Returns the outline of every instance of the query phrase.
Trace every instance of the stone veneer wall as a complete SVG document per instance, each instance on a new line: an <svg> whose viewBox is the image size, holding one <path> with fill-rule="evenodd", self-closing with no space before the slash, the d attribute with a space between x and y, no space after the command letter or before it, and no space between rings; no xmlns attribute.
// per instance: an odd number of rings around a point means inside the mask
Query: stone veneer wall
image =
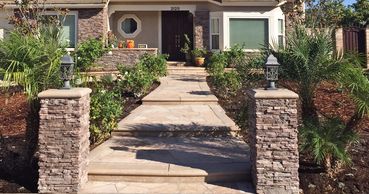
<svg viewBox="0 0 369 194"><path fill-rule="evenodd" d="M75 88L70 90L48 90L39 94L41 101L39 136L39 175L38 188L40 193L76 193L87 180L87 171L89 148L89 121L90 99L89 95L92 89L84 88Z"/></svg>
<svg viewBox="0 0 369 194"><path fill-rule="evenodd" d="M260 194L269 193L288 193L299 194L299 183L298 170L299 166L298 143L298 124L297 105L298 95L288 90L279 89L274 91L260 89L247 92L250 99L249 110L250 142L252 173L253 182L256 189L256 193Z"/></svg>
<svg viewBox="0 0 369 194"><path fill-rule="evenodd" d="M112 50L112 54L106 54L95 63L99 66L96 69L107 71L112 71L118 69L116 68L117 64L123 64L129 66L133 66L138 62L140 57L146 53L154 55L157 55L159 49L155 48L134 48L130 49L126 48L118 48Z"/></svg>
<svg viewBox="0 0 369 194"><path fill-rule="evenodd" d="M94 9L78 9L73 11L78 11L78 41L79 43L88 39L89 38L102 38L104 39L108 29L107 24L107 16L108 18L107 8L98 8Z"/></svg>
<svg viewBox="0 0 369 194"><path fill-rule="evenodd" d="M195 12L194 21L194 46L195 48L199 48L210 49L210 44L209 46L210 38L210 26L209 22L210 18L209 11L197 11Z"/></svg>

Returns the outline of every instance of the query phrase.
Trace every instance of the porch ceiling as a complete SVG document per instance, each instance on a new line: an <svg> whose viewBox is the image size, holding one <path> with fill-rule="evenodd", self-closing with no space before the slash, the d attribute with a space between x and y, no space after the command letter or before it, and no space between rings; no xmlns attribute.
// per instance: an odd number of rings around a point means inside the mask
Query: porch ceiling
<svg viewBox="0 0 369 194"><path fill-rule="evenodd" d="M193 3L202 2L208 2L220 5L225 5L225 6L229 5L240 6L251 5L249 6L256 5L277 5L282 2L287 1L285 0L110 0L110 2L120 2L124 3L131 2L141 2L145 3L156 2L169 2L167 3L174 2L195 2Z"/></svg>

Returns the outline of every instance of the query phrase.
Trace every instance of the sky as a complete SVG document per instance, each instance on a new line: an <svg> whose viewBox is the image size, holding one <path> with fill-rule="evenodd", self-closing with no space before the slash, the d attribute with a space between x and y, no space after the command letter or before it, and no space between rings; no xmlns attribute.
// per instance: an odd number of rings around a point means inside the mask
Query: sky
<svg viewBox="0 0 369 194"><path fill-rule="evenodd" d="M357 1L355 0L344 0L345 5L350 5L355 2Z"/></svg>

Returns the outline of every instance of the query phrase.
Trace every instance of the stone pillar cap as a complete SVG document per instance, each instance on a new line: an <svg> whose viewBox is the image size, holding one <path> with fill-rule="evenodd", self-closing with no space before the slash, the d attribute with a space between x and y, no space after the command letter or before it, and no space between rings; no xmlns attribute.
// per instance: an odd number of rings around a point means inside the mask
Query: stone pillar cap
<svg viewBox="0 0 369 194"><path fill-rule="evenodd" d="M298 94L297 94L294 92L287 89L268 90L262 89L251 89L253 90L248 90L247 93L248 96L257 99L294 99L299 98Z"/></svg>
<svg viewBox="0 0 369 194"><path fill-rule="evenodd" d="M80 98L87 95L91 93L93 91L89 88L73 88L69 89L50 89L42 92L38 94L38 97L41 99L71 99Z"/></svg>

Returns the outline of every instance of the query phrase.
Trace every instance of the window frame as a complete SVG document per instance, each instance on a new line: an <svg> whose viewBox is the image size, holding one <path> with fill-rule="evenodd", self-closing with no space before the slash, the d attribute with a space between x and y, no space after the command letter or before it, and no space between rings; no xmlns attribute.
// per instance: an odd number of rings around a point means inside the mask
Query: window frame
<svg viewBox="0 0 369 194"><path fill-rule="evenodd" d="M133 38L137 37L137 36L142 30L142 23L140 19L134 14L124 14L118 21L117 28L118 32L125 38ZM130 18L131 18L136 21L137 25L137 28L135 32L130 34L127 34L127 33L123 31L122 26L123 20Z"/></svg>
<svg viewBox="0 0 369 194"><path fill-rule="evenodd" d="M279 48L281 46L283 46L284 48L285 44L285 23L284 19L281 19L279 17L277 22L278 24L278 31L277 40ZM282 21L282 23L281 28L282 26L281 32L279 28L280 27L280 23L278 22ZM282 37L282 45L280 45L279 38Z"/></svg>
<svg viewBox="0 0 369 194"><path fill-rule="evenodd" d="M210 50L217 51L219 51L221 48L221 32L220 34L221 30L221 17L211 17L210 20ZM218 36L218 47L220 48L214 49L213 48L213 41L212 37L214 36ZM212 27L213 22L212 21L214 20L218 20L218 31L217 33L213 32L213 25Z"/></svg>
<svg viewBox="0 0 369 194"><path fill-rule="evenodd" d="M75 16L75 37L74 35L75 41L75 47L67 47L66 50L69 51L73 51L77 48L78 42L78 11L70 11L65 15L71 15ZM59 16L61 15L57 13L59 12L53 11L45 11L42 15L48 16L49 15L54 15Z"/></svg>

